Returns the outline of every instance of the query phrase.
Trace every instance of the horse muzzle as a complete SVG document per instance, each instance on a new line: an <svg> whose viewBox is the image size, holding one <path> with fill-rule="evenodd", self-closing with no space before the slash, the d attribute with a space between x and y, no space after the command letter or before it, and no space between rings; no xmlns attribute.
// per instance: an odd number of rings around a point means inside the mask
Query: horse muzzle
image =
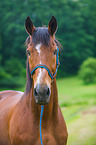
<svg viewBox="0 0 96 145"><path fill-rule="evenodd" d="M49 87L46 85L42 83L43 84L37 84L35 88L34 89L34 93L35 99L37 104L42 105L48 104L49 102L51 92Z"/></svg>

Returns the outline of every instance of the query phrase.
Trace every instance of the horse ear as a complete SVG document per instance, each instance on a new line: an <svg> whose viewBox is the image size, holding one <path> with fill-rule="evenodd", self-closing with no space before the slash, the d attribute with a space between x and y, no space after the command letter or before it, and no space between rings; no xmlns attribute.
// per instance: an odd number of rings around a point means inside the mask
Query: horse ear
<svg viewBox="0 0 96 145"><path fill-rule="evenodd" d="M55 34L57 29L57 21L55 17L53 16L52 15L51 19L48 24L48 29L51 35Z"/></svg>
<svg viewBox="0 0 96 145"><path fill-rule="evenodd" d="M28 34L31 35L34 33L35 29L35 27L29 16L28 16L25 21L25 27Z"/></svg>

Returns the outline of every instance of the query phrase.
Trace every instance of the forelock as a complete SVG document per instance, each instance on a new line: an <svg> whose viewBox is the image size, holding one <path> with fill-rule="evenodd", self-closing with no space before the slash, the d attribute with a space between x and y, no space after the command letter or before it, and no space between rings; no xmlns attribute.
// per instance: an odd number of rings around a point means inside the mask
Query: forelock
<svg viewBox="0 0 96 145"><path fill-rule="evenodd" d="M49 32L48 29L49 28L37 28L35 32L33 33L32 38L32 43L34 43L34 45L38 45L36 44L42 43L42 45L49 46L50 44L50 37L51 37Z"/></svg>

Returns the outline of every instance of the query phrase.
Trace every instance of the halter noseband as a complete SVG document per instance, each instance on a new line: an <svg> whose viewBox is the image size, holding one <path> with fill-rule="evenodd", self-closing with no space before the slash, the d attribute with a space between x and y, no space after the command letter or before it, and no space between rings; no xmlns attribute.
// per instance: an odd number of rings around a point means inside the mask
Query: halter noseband
<svg viewBox="0 0 96 145"><path fill-rule="evenodd" d="M31 75L33 75L33 73L34 73L36 69L41 68L45 68L48 72L48 73L52 80L53 79L54 79L57 73L58 68L60 64L59 63L59 50L57 46L56 59L56 70L54 74L52 74L52 73L48 67L44 64L37 64L33 69L31 72Z"/></svg>

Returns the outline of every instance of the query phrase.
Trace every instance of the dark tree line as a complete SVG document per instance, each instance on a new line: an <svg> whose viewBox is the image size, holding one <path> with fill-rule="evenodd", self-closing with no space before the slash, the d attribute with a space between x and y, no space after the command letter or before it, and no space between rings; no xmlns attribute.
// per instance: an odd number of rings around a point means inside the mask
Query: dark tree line
<svg viewBox="0 0 96 145"><path fill-rule="evenodd" d="M12 83L17 85L21 83L20 78L25 77L25 67L26 53L24 43L28 35L25 31L24 23L27 16L30 16L36 27L44 25L48 26L48 22L53 14L56 18L58 23L58 29L56 34L56 38L60 41L63 47L63 50L61 50L60 61L61 61L61 65L59 71L59 76L62 76L72 74L76 74L78 70L80 65L83 61L89 57L96 57L96 0L54 0L56 1L48 0L40 0L42 1L36 0L2 0L4 1L0 1L0 84L5 86L7 85L7 81L11 85Z"/></svg>

